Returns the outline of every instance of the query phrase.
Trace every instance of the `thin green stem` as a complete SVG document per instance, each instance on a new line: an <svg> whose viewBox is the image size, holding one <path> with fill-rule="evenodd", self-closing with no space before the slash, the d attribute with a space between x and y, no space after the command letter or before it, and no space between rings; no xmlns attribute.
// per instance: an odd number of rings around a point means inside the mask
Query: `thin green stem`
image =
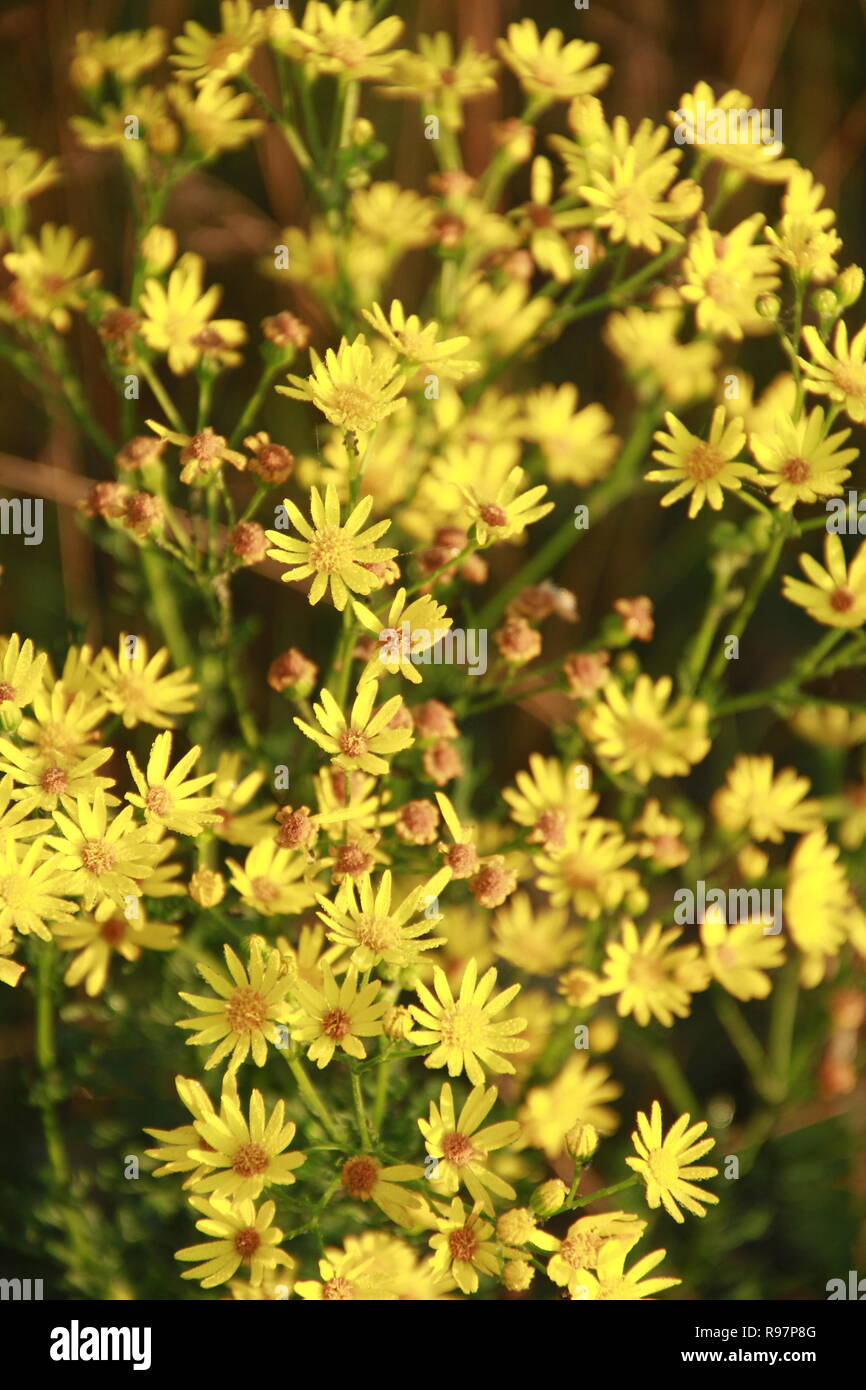
<svg viewBox="0 0 866 1390"><path fill-rule="evenodd" d="M366 1113L360 1075L352 1069L351 1078L352 1094L357 1126L362 1145L368 1151L372 1146L372 1141Z"/></svg>

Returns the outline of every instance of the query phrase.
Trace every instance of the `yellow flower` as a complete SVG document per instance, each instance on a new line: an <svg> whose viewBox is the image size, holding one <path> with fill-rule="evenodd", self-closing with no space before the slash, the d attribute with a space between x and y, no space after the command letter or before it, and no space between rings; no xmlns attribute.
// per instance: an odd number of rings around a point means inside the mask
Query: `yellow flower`
<svg viewBox="0 0 866 1390"><path fill-rule="evenodd" d="M175 40L176 51L169 60L178 68L178 75L186 80L198 80L199 84L220 83L242 71L247 65L257 44L264 39L265 19L262 10L253 10L249 0L220 0L220 33L212 34L195 21L186 21L184 33Z"/></svg>
<svg viewBox="0 0 866 1390"><path fill-rule="evenodd" d="M232 885L242 898L257 912L266 916L296 915L315 903L315 885L309 879L310 870L305 856L280 847L269 837L252 847L246 857L243 868L231 858L226 861L230 872Z"/></svg>
<svg viewBox="0 0 866 1390"><path fill-rule="evenodd" d="M7 641L0 657L0 720L16 724L18 712L31 703L41 686L48 656L42 653L36 654L31 639L22 641L18 634L13 634Z"/></svg>
<svg viewBox="0 0 866 1390"><path fill-rule="evenodd" d="M228 1071L233 1073L251 1053L254 1064L261 1067L267 1059L268 1043L277 1043L279 1036L277 1025L288 1023L291 1009L284 999L291 984L278 951L272 951L264 964L260 938L252 937L249 944L250 956L248 973L231 947L223 946L230 978L200 961L196 969L219 997L200 996L181 992L179 997L199 1010L199 1017L178 1021L176 1026L196 1030L187 1044L217 1044L205 1063L208 1071L229 1056Z"/></svg>
<svg viewBox="0 0 866 1390"><path fill-rule="evenodd" d="M514 1121L505 1121L479 1128L498 1099L497 1088L473 1087L458 1116L455 1111L452 1089L449 1083L443 1083L438 1103L430 1101L429 1118L417 1120L428 1155L438 1160L429 1179L434 1192L450 1196L457 1193L461 1182L481 1209L492 1214L494 1208L489 1193L511 1201L517 1195L509 1183L488 1169L488 1154L515 1143L521 1135L520 1125Z"/></svg>
<svg viewBox="0 0 866 1390"><path fill-rule="evenodd" d="M387 318L379 303L374 303L371 310L363 310L363 315L375 330L390 346L402 361L402 367L432 370L442 379L459 380L468 373L478 370L479 364L455 356L470 340L465 335L437 341L439 326L435 319L425 325L417 315L406 316L401 300L392 300Z"/></svg>
<svg viewBox="0 0 866 1390"><path fill-rule="evenodd" d="M126 753L130 769L139 794L126 793L126 801L144 811L146 823L158 825L179 834L197 836L218 818L212 813L217 801L211 796L200 796L195 794L214 781L215 774L211 773L187 780L187 773L192 770L202 750L198 744L185 754L173 769L169 771L173 734L167 731L158 735L152 745L145 773L140 770L132 753Z"/></svg>
<svg viewBox="0 0 866 1390"><path fill-rule="evenodd" d="M808 988L814 987L823 980L828 963L837 956L848 934L850 921L857 907L844 868L839 862L839 847L828 842L826 830L814 830L800 840L791 855L784 892L785 919L792 938L802 954L801 982Z"/></svg>
<svg viewBox="0 0 866 1390"><path fill-rule="evenodd" d="M64 982L72 987L83 982L87 994L92 997L101 993L105 986L113 954L117 953L127 961L137 961L143 949L170 950L176 946L180 930L176 925L147 921L137 899L133 900L136 912L122 913L111 899L103 899L90 917L80 916L73 921L58 923L53 930L61 949L78 952L64 974Z"/></svg>
<svg viewBox="0 0 866 1390"><path fill-rule="evenodd" d="M76 886L62 859L56 855L47 856L45 850L51 839L40 838L27 847L19 846L13 838L0 845L0 934L5 936L11 927L25 936L32 933L47 941L52 938L47 924L67 922L79 907L61 895L74 892Z"/></svg>
<svg viewBox="0 0 866 1390"><path fill-rule="evenodd" d="M745 442L745 434L739 422L726 419L724 408L720 406L714 410L708 441L689 432L671 412L666 412L664 418L670 434L659 430L654 437L660 448L653 451L653 456L666 466L662 469L653 469L645 475L648 481L677 484L661 498L661 505L666 508L690 493L689 519L693 519L707 502L716 512L722 508L725 487L735 491L742 489L742 480L758 480L758 472L752 465L735 461Z"/></svg>
<svg viewBox="0 0 866 1390"><path fill-rule="evenodd" d="M213 320L212 316L221 297L221 290L217 285L203 291L204 260L194 253L185 253L171 272L166 287L156 278L148 279L138 301L142 311L141 334L148 346L158 352L166 353L170 370L181 376L199 364L203 351L202 336L206 330L220 334L225 330L233 342L243 341L245 334L242 324L234 320Z"/></svg>
<svg viewBox="0 0 866 1390"><path fill-rule="evenodd" d="M526 893L519 892L497 911L493 926L496 955L529 974L547 976L559 972L573 959L583 938L582 930L570 924L570 914L565 910L536 908Z"/></svg>
<svg viewBox="0 0 866 1390"><path fill-rule="evenodd" d="M834 229L835 214L831 208L819 209L826 189L816 182L809 170L795 169L791 175L787 190L782 200L782 216L778 230L766 228L766 238L776 248L779 260L790 267L797 276L821 283L831 281L839 270L834 256L842 248L842 242Z"/></svg>
<svg viewBox="0 0 866 1390"><path fill-rule="evenodd" d="M220 472L220 466L223 461L229 462L241 472L246 468L247 460L243 454L230 448L225 437L218 434L209 425L193 436L174 431L157 421L148 419L146 423L150 429L162 439L173 444L180 449L180 480L189 485L206 485Z"/></svg>
<svg viewBox="0 0 866 1390"><path fill-rule="evenodd" d="M206 82L194 96L185 84L175 84L168 88L169 97L190 135L207 161L225 151L238 148L259 134L265 127L260 119L247 117L252 98L246 93L237 93L230 87Z"/></svg>
<svg viewBox="0 0 866 1390"><path fill-rule="evenodd" d="M118 655L116 659L108 649L104 649L102 665L99 675L100 688L111 712L121 715L125 728L133 728L142 722L161 729L175 728L175 716L188 713L195 708L194 697L198 694L199 686L186 678L191 674L189 666L162 676L162 672L169 660L169 651L163 647L150 658L145 638L121 634L118 644Z"/></svg>
<svg viewBox="0 0 866 1390"><path fill-rule="evenodd" d="M400 1225L410 1227L417 1225L426 1205L417 1193L403 1191L399 1184L425 1177L424 1169L416 1165L402 1164L383 1167L370 1155L357 1155L344 1162L341 1172L342 1187L350 1199L364 1202L373 1201L389 1219Z"/></svg>
<svg viewBox="0 0 866 1390"><path fill-rule="evenodd" d="M61 175L57 159L43 160L43 156L37 151L26 147L23 141L15 140L14 148L0 152L0 207L18 207L57 182ZM3 137L4 146L7 137Z"/></svg>
<svg viewBox="0 0 866 1390"><path fill-rule="evenodd" d="M645 249L655 256L661 251L663 242L682 242L684 234L668 224L688 220L695 216L701 207L702 195L700 187L689 179L666 187L675 174L670 170L665 184L660 185L654 169L640 171L636 149L628 147L623 158L614 157L609 175L597 170L592 173L592 183L581 186L580 194L596 211L593 221L594 227L608 229L611 241Z"/></svg>
<svg viewBox="0 0 866 1390"><path fill-rule="evenodd" d="M54 818L59 834L50 835L46 842L58 855L58 867L68 871L73 891L80 895L88 911L102 895L121 905L128 897L141 897L140 880L145 879L153 866L158 853L149 828L135 825L133 807L126 807L110 820L104 792L99 788L91 801L78 797L72 818L55 809Z"/></svg>
<svg viewBox="0 0 866 1390"><path fill-rule="evenodd" d="M7 773L0 781L0 848L8 841L23 839L32 839L35 835L49 831L52 827L51 821L40 818L29 818L30 805L16 801L13 777Z"/></svg>
<svg viewBox="0 0 866 1390"><path fill-rule="evenodd" d="M519 22L508 25L506 39L499 38L497 46L502 57L518 78L524 90L531 95L564 101L583 94L596 92L605 84L611 71L608 64L591 66L599 52L598 44L575 39L564 44L563 31L553 28L541 36L534 19L525 18Z"/></svg>
<svg viewBox="0 0 866 1390"><path fill-rule="evenodd" d="M157 1139L161 1147L145 1150L147 1156L158 1160L162 1165L153 1172L154 1178L181 1173L188 1174L182 1185L185 1190L194 1187L207 1170L195 1159L191 1157L191 1151L200 1145L200 1138L192 1122L169 1130L147 1128L143 1131ZM179 1097L194 1119L215 1118L214 1106L200 1082L176 1075L175 1082Z"/></svg>
<svg viewBox="0 0 866 1390"><path fill-rule="evenodd" d="M391 250L407 250L428 244L434 233L437 208L432 199L423 196L394 182L377 181L353 193L350 205L351 219L358 231L375 243L382 243Z"/></svg>
<svg viewBox="0 0 866 1390"><path fill-rule="evenodd" d="M695 1163L715 1145L714 1139L701 1139L707 1128L706 1122L699 1122L689 1127L690 1115L679 1116L666 1135L663 1135L661 1109L658 1102L654 1100L649 1118L643 1111L636 1114L638 1132L633 1132L632 1139L638 1158L627 1157L625 1161L643 1180L646 1186L646 1201L652 1210L662 1205L671 1217L679 1223L684 1221L680 1205L696 1216L706 1215L702 1205L718 1203L718 1197L696 1186L696 1182L715 1176L718 1169Z"/></svg>
<svg viewBox="0 0 866 1390"><path fill-rule="evenodd" d="M197 1137L189 1156L203 1166L205 1173L194 1185L198 1192L212 1192L217 1198L226 1198L233 1202L258 1198L265 1184L292 1185L295 1181L294 1171L306 1161L306 1156L300 1152L284 1153L295 1137L296 1124L286 1123L284 1101L279 1099L268 1119L261 1092L255 1088L251 1093L248 1121L241 1109L233 1076L224 1080L219 1113L196 1118L193 1123Z"/></svg>
<svg viewBox="0 0 866 1390"><path fill-rule="evenodd" d="M402 51L394 55L394 63L380 91L382 95L394 98L416 98L426 106L434 105L439 118L448 129L459 130L463 127L462 104L496 88L497 61L489 55L477 52L472 38L467 39L456 54L450 33L438 32L434 34L419 34L417 38L418 52Z"/></svg>
<svg viewBox="0 0 866 1390"><path fill-rule="evenodd" d="M605 1103L622 1095L622 1086L611 1079L610 1071L603 1065L591 1065L582 1052L577 1052L568 1059L552 1082L528 1090L517 1117L523 1128L523 1142L531 1147L541 1149L553 1161L564 1151L567 1132L577 1123L591 1124L604 1136L614 1132L619 1122L617 1114Z"/></svg>
<svg viewBox="0 0 866 1390"><path fill-rule="evenodd" d="M719 824L727 831L735 834L746 829L751 839L781 843L785 832L803 833L818 828L822 820L818 802L804 800L810 788L808 779L797 775L793 768L785 768L775 775L772 757L739 755L728 772L725 784L715 794L711 803L712 812Z"/></svg>
<svg viewBox="0 0 866 1390"><path fill-rule="evenodd" d="M783 144L769 137L775 133L763 112L755 109L750 97L736 90L729 90L717 99L708 83L700 81L691 92L681 95L678 110L667 115L670 122L684 131L687 143L700 151L704 157L718 161L749 178L767 182L785 182L798 171L795 161L782 158Z"/></svg>
<svg viewBox="0 0 866 1390"><path fill-rule="evenodd" d="M705 959L715 979L731 994L743 1001L756 998L765 998L770 994L772 983L765 970L780 967L784 961L784 946L781 936L765 934L763 922L747 921L728 926L720 919L712 918L709 909L700 930Z"/></svg>
<svg viewBox="0 0 866 1390"><path fill-rule="evenodd" d="M570 903L576 913L581 917L595 918L603 911L610 911L618 907L624 898L639 882L638 873L622 867L634 857L636 846L625 838L620 829L601 819L567 825L562 845L538 857L538 886L550 895L553 906L558 907Z"/></svg>
<svg viewBox="0 0 866 1390"><path fill-rule="evenodd" d="M841 448L852 432L845 430L825 436L824 411L819 407L808 413L804 413L798 421L779 414L770 429L750 434L749 446L754 458L765 471L757 480L760 485L774 489L769 498L784 511L791 511L798 502L811 503L821 498L841 495L843 482L850 476L849 464L859 456L856 448Z"/></svg>
<svg viewBox="0 0 866 1390"><path fill-rule="evenodd" d="M650 1252L626 1272L625 1263L630 1247L628 1243L612 1240L606 1243L599 1254L595 1274L585 1268L575 1271L575 1298L588 1301L638 1301L644 1298L652 1298L661 1291L681 1283L681 1279L670 1277L658 1277L650 1279L645 1278L666 1256L666 1251L662 1249Z"/></svg>
<svg viewBox="0 0 866 1390"><path fill-rule="evenodd" d="M481 1208L477 1202L469 1213L459 1198L455 1197L449 1207L437 1202L439 1214L435 1219L440 1232L430 1238L430 1245L435 1253L432 1263L433 1271L439 1274L450 1273L462 1292L467 1295L476 1292L479 1286L479 1273L498 1275L500 1268L500 1258L495 1244L487 1238L493 1234L493 1226L481 1219Z"/></svg>
<svg viewBox="0 0 866 1390"><path fill-rule="evenodd" d="M638 1242L646 1229L648 1223L629 1213L616 1211L592 1216L581 1217L570 1226L557 1251L548 1262L547 1275L555 1284L567 1287L573 1295L583 1281L581 1277L588 1270L597 1269L600 1255L612 1242L621 1245L626 1252Z"/></svg>
<svg viewBox="0 0 866 1390"><path fill-rule="evenodd" d="M320 727L316 729L300 719L293 720L304 734L330 754L334 764L348 771L356 769L376 775L387 774L389 770L388 758L410 746L414 741L411 729L392 729L387 727L402 706L402 696L392 696L374 713L373 708L378 690L376 681L369 681L360 685L349 715L344 714L331 693L324 688L320 693L321 704L313 706Z"/></svg>
<svg viewBox="0 0 866 1390"><path fill-rule="evenodd" d="M423 681L416 664L428 664L434 647L452 626L452 620L445 608L430 595L423 595L407 604L407 590L399 588L386 615L379 617L359 602L352 602L355 615L364 627L375 634L379 649L362 672L359 685L382 678L387 674L398 674L416 685Z"/></svg>
<svg viewBox="0 0 866 1390"><path fill-rule="evenodd" d="M547 474L553 482L571 482L583 486L596 481L606 475L616 455L619 441L610 431L613 422L609 414L598 403L591 403L578 410L578 390L572 383L566 383L558 387L549 384L524 397L521 430L527 439L537 444L545 459Z"/></svg>
<svg viewBox="0 0 866 1390"><path fill-rule="evenodd" d="M324 361L311 349L312 374L307 379L289 374L290 387L276 386L277 391L294 399L311 401L332 424L355 434L365 434L405 403L399 397L407 379L392 351L384 348L374 356L363 334L358 334L353 343L343 338L337 351L327 349Z"/></svg>
<svg viewBox="0 0 866 1390"><path fill-rule="evenodd" d="M95 771L113 756L112 748L99 749L80 759L58 759L50 753L43 753L28 747L20 747L0 737L0 772L11 774L18 786L11 798L22 803L23 813L27 815L36 810L52 812L59 803L67 812L74 808L74 802L79 797L91 797L99 787L105 790L115 785L114 779L97 776ZM116 798L106 795L107 804L117 804Z"/></svg>
<svg viewBox="0 0 866 1390"><path fill-rule="evenodd" d="M624 364L627 372L636 381L641 399L660 393L676 406L684 406L695 400L711 396L716 388L716 369L719 359L719 349L710 342L696 340L689 343L680 343L677 337L682 321L682 312L676 309L652 308L647 310L631 305L623 311L611 314L605 323L604 338L606 345Z"/></svg>
<svg viewBox="0 0 866 1390"><path fill-rule="evenodd" d="M395 549L375 546L375 542L389 529L390 520L376 522L366 530L362 529L372 507L372 497L363 498L341 525L339 500L335 487L328 485L323 503L317 488L312 487L310 503L312 526L290 499L283 500L285 509L301 539L285 536L282 532L270 530L265 533L277 548L267 552L270 557L290 566L281 577L286 582L315 575L308 596L310 604L316 604L329 589L335 607L341 612L345 607L350 591L367 595L377 586L377 577L369 567L391 561L398 554Z"/></svg>
<svg viewBox="0 0 866 1390"><path fill-rule="evenodd" d="M492 966L478 982L476 961L472 959L466 966L457 998L453 996L446 976L439 967L434 968L434 995L420 981L416 985L416 992L423 1006L409 1005L410 1009L419 1027L409 1034L409 1040L421 1046L435 1044L434 1050L425 1060L425 1066L435 1068L447 1065L449 1075L453 1078L465 1071L470 1082L476 1086L485 1084L484 1066L494 1073L514 1074L515 1068L504 1054L525 1051L529 1043L513 1036L525 1026L525 1018L496 1021L495 1016L503 1011L521 989L517 983L491 998L498 972Z"/></svg>
<svg viewBox="0 0 866 1390"><path fill-rule="evenodd" d="M254 770L242 776L242 762L239 753L221 752L217 763L215 779L211 790L217 804L216 813L218 818L215 833L219 839L230 844L253 847L269 832L277 808L273 803L243 812L265 781L264 773Z"/></svg>
<svg viewBox="0 0 866 1390"><path fill-rule="evenodd" d="M695 945L673 948L672 943L680 938L681 932L675 926L664 931L658 922L652 922L641 937L632 921L623 919L620 941L608 940L602 969L606 979L599 991L601 995L617 995L617 1013L621 1016L633 1014L638 1025L645 1028L654 1017L666 1027L672 1027L675 1017L686 1017L690 1011L692 992L707 985L706 977L695 974L687 982L683 967L693 967L699 950Z"/></svg>
<svg viewBox="0 0 866 1390"><path fill-rule="evenodd" d="M786 575L783 579L783 595L789 601L803 608L814 621L839 629L852 629L861 627L866 619L866 540L862 543L848 565L841 540L838 534L826 534L824 546L825 569L812 556L805 554L799 555L799 564L811 583L806 583Z"/></svg>
<svg viewBox="0 0 866 1390"><path fill-rule="evenodd" d="M385 870L375 893L370 873L363 876L357 890L351 878L346 878L335 903L319 896L321 910L318 915L325 925L329 939L342 947L352 949L351 962L362 971L383 963L393 972L417 964L420 953L442 944L442 938L421 940L440 919L438 895L451 878L451 869L443 868L431 878L410 891L399 905L392 907L392 874ZM413 920L422 909L425 913L420 921Z"/></svg>
<svg viewBox="0 0 866 1390"><path fill-rule="evenodd" d="M290 1263L290 1257L281 1250L275 1248L283 1238L283 1232L272 1224L276 1208L274 1201L267 1201L257 1211L253 1201L249 1199L235 1203L215 1197L211 1200L192 1196L189 1203L206 1218L196 1223L197 1229L213 1238L209 1241L177 1251L175 1258L184 1261L203 1261L193 1268L183 1272L181 1277L199 1279L203 1288L212 1288L230 1279L242 1264L248 1268L251 1286L258 1286L276 1266Z"/></svg>
<svg viewBox="0 0 866 1390"><path fill-rule="evenodd" d="M390 1284L387 1271L366 1243L377 1233L369 1232L360 1237L347 1236L343 1250L328 1247L325 1258L320 1260L318 1266L321 1282L314 1280L302 1280L295 1283L294 1292L303 1299L310 1301L396 1301L400 1295Z"/></svg>
<svg viewBox="0 0 866 1390"><path fill-rule="evenodd" d="M595 812L599 797L581 784L589 769L577 763L565 767L555 758L547 759L535 752L529 756L529 771L519 770L515 776L516 788L503 789L502 796L510 808L511 819L519 825L532 828L528 837L530 843L544 845L549 851L563 848L567 824L585 822Z"/></svg>
<svg viewBox="0 0 866 1390"><path fill-rule="evenodd" d="M319 73L336 75L353 80L374 80L386 77L390 71L397 55L384 53L399 37L403 29L403 21L395 16L389 16L374 24L375 8L364 0L343 0L334 11L324 4L308 6L301 30L296 30L293 38L301 45L312 68Z"/></svg>
<svg viewBox="0 0 866 1390"><path fill-rule="evenodd" d="M474 523L477 542L482 547L521 536L528 526L553 510L553 502L541 502L547 494L547 486L541 485L520 492L525 476L523 468L516 467L511 470L503 483L495 488L479 488L459 487L467 503L470 523Z"/></svg>
<svg viewBox="0 0 866 1390"><path fill-rule="evenodd" d="M772 325L757 313L756 303L759 297L778 288L779 282L773 250L767 245L753 245L756 235L764 226L764 216L758 213L744 220L723 236L709 226L703 213L690 239L682 270L685 281L680 290L683 299L695 305L697 329L711 335L740 340L746 335L766 333Z"/></svg>
<svg viewBox="0 0 866 1390"><path fill-rule="evenodd" d="M381 993L378 980L358 986L358 972L355 966L350 966L341 982L337 982L327 961L323 958L321 962L322 987L318 988L304 980L297 979L291 988L297 1005L291 1016L291 1037L303 1044L309 1043L306 1056L322 1070L331 1061L338 1046L349 1056L362 1060L367 1056L362 1038L382 1035L382 1016L390 1006L388 998L376 998Z"/></svg>
<svg viewBox="0 0 866 1390"><path fill-rule="evenodd" d="M806 390L814 394L827 395L832 402L842 405L849 418L859 424L866 420L866 324L862 327L849 344L847 326L841 318L836 327L832 352L822 341L816 329L808 325L803 331L803 338L812 359L798 358L804 374Z"/></svg>
<svg viewBox="0 0 866 1390"><path fill-rule="evenodd" d="M19 251L6 253L2 261L16 280L16 295L28 317L48 321L60 332L66 332L72 323L70 311L85 308L87 294L99 280L99 271L82 273L91 253L92 243L87 237L77 241L72 228L44 222L40 229L38 242L28 234L22 237Z"/></svg>

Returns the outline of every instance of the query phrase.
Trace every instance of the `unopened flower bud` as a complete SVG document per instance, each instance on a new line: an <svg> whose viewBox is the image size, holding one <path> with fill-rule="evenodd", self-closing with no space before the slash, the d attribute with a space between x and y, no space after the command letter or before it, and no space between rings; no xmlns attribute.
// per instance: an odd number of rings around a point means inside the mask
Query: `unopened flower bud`
<svg viewBox="0 0 866 1390"><path fill-rule="evenodd" d="M864 284L864 271L859 265L853 264L844 269L838 276L835 288L839 303L846 308L851 306L860 298Z"/></svg>
<svg viewBox="0 0 866 1390"><path fill-rule="evenodd" d="M568 1187L559 1179L552 1179L543 1183L534 1190L530 1199L530 1208L535 1214L543 1219L554 1215L562 1209L568 1197Z"/></svg>
<svg viewBox="0 0 866 1390"><path fill-rule="evenodd" d="M229 533L229 542L232 552L246 564L251 566L265 560L269 544L264 530L258 523L251 521L243 521L236 524Z"/></svg>
<svg viewBox="0 0 866 1390"><path fill-rule="evenodd" d="M587 1123L577 1123L566 1133L565 1142L566 1151L577 1161L581 1163L586 1163L592 1158L598 1148L600 1136L596 1128L591 1124Z"/></svg>
<svg viewBox="0 0 866 1390"><path fill-rule="evenodd" d="M398 1041L404 1039L414 1025L412 1016L408 1008L404 1006L394 1006L387 1011L383 1017L382 1023L385 1036L392 1041Z"/></svg>
<svg viewBox="0 0 866 1390"><path fill-rule="evenodd" d="M815 291L811 298L812 307L823 317L833 317L839 312L839 303L833 290L825 287Z"/></svg>
<svg viewBox="0 0 866 1390"><path fill-rule="evenodd" d="M737 856L737 864L738 870L747 881L755 881L762 878L766 874L769 864L769 856L757 846L750 844L742 848Z"/></svg>
<svg viewBox="0 0 866 1390"><path fill-rule="evenodd" d="M318 676L318 666L297 649L291 648L273 660L269 668L267 679L269 686L279 693L286 692L290 697L305 698L311 693Z"/></svg>
<svg viewBox="0 0 866 1390"><path fill-rule="evenodd" d="M533 1267L528 1261L522 1260L506 1261L503 1271L502 1280L506 1289L511 1292L524 1292L529 1289L534 1279L535 1271Z"/></svg>
<svg viewBox="0 0 866 1390"><path fill-rule="evenodd" d="M155 274L163 273L177 258L177 237L171 229L156 223L149 230L142 239L140 250L147 269Z"/></svg>
<svg viewBox="0 0 866 1390"><path fill-rule="evenodd" d="M759 315L768 320L777 320L781 312L782 306L780 298L774 294L764 294L758 298L756 307Z"/></svg>
<svg viewBox="0 0 866 1390"><path fill-rule="evenodd" d="M188 887L189 894L197 905L207 909L215 907L223 900L225 893L225 882L223 877L219 872L206 868L200 868L191 875Z"/></svg>

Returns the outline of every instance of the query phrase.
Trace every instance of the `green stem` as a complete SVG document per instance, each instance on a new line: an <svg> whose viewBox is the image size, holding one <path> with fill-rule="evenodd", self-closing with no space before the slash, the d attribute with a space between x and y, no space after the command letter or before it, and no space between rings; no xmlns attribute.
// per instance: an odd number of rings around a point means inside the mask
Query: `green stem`
<svg viewBox="0 0 866 1390"><path fill-rule="evenodd" d="M679 1063L671 1051L669 1043L662 1047L650 1047L649 1052L650 1063L670 1102L681 1114L686 1113L695 1118L700 1112L700 1105Z"/></svg>
<svg viewBox="0 0 866 1390"><path fill-rule="evenodd" d="M366 1114L360 1076L353 1069L351 1076L352 1095L359 1134L363 1146L367 1151L373 1146Z"/></svg>
<svg viewBox="0 0 866 1390"><path fill-rule="evenodd" d="M142 550L142 563L157 620L176 667L192 666L192 655L175 597L169 581L169 567L161 554L145 546Z"/></svg>
<svg viewBox="0 0 866 1390"><path fill-rule="evenodd" d="M285 1051L286 1061L297 1083L301 1095L311 1112L317 1117L330 1138L342 1146L344 1137L341 1129L332 1117L328 1108L320 1093L310 1078L300 1058L291 1056Z"/></svg>
<svg viewBox="0 0 866 1390"><path fill-rule="evenodd" d="M764 590L775 570L788 534L787 529L780 528L765 556L762 564L754 576L751 585L731 627L731 631L725 635L725 640L718 649L703 683L703 689L714 683L724 669L727 661L725 646L728 639L733 636L739 639L742 635L750 620Z"/></svg>

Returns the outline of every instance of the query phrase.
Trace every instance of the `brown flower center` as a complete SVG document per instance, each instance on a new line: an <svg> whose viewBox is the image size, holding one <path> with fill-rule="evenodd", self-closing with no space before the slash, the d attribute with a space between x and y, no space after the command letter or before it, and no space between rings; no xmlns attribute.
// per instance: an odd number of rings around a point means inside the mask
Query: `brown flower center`
<svg viewBox="0 0 866 1390"><path fill-rule="evenodd" d="M342 1173L342 1184L347 1193L351 1197L362 1200L369 1200L378 1180L379 1167L375 1160L366 1156L360 1156L349 1159L343 1166Z"/></svg>
<svg viewBox="0 0 866 1390"><path fill-rule="evenodd" d="M693 447L683 462L684 471L696 482L706 481L715 476L724 465L725 460L719 451L708 443L701 441Z"/></svg>
<svg viewBox="0 0 866 1390"><path fill-rule="evenodd" d="M477 1155L474 1147L468 1137L456 1132L445 1136L442 1145L444 1159L457 1167L462 1167L472 1162Z"/></svg>
<svg viewBox="0 0 866 1390"><path fill-rule="evenodd" d="M341 753L353 758L361 756L367 751L367 740L362 732L348 727L339 738Z"/></svg>
<svg viewBox="0 0 866 1390"><path fill-rule="evenodd" d="M238 1231L234 1237L234 1248L244 1261L249 1261L258 1249L261 1243L261 1238L258 1231L253 1227L248 1227Z"/></svg>
<svg viewBox="0 0 866 1390"><path fill-rule="evenodd" d="M267 1017L267 1003L259 991L250 986L244 986L235 990L226 1005L226 1018L232 1031L236 1033L249 1033L262 1027Z"/></svg>
<svg viewBox="0 0 866 1390"><path fill-rule="evenodd" d="M80 856L83 867L89 872L95 875L99 875L110 872L114 868L115 859L114 852L106 842L101 840L87 842L81 847Z"/></svg>
<svg viewBox="0 0 866 1390"><path fill-rule="evenodd" d="M68 785L68 778L65 772L57 767L52 767L45 770L40 779L40 787L48 794L56 795L65 791Z"/></svg>
<svg viewBox="0 0 866 1390"><path fill-rule="evenodd" d="M266 1171L269 1161L267 1153L259 1144L250 1143L241 1147L235 1154L232 1161L233 1170L243 1178L258 1176Z"/></svg>
<svg viewBox="0 0 866 1390"><path fill-rule="evenodd" d="M145 809L155 815L164 816L171 810L171 799L164 787L158 786L149 789L145 800Z"/></svg>
<svg viewBox="0 0 866 1390"><path fill-rule="evenodd" d="M321 1031L327 1036L339 1042L351 1032L351 1021L348 1015L341 1008L334 1008L324 1014L321 1021Z"/></svg>
<svg viewBox="0 0 866 1390"><path fill-rule="evenodd" d="M830 597L830 603L835 612L843 613L847 612L853 607L856 602L856 596L850 589L844 588L839 588L834 591Z"/></svg>
<svg viewBox="0 0 866 1390"><path fill-rule="evenodd" d="M118 918L110 918L101 927L100 935L108 944L113 945L125 937L126 925L124 921Z"/></svg>
<svg viewBox="0 0 866 1390"><path fill-rule="evenodd" d="M314 569L321 572L330 573L338 571L344 567L349 557L349 541L340 528L325 528L315 534L309 544L309 560Z"/></svg>
<svg viewBox="0 0 866 1390"><path fill-rule="evenodd" d="M781 470L781 475L786 481L796 484L805 482L810 476L811 470L809 465L803 458L796 457L787 460Z"/></svg>
<svg viewBox="0 0 866 1390"><path fill-rule="evenodd" d="M11 684L4 682L0 682L0 703L13 700L16 694L15 689Z"/></svg>
<svg viewBox="0 0 866 1390"><path fill-rule="evenodd" d="M354 1294L351 1283L342 1277L336 1277L323 1284L322 1297L324 1301L338 1301L354 1300Z"/></svg>
<svg viewBox="0 0 866 1390"><path fill-rule="evenodd" d="M500 505L490 503L480 507L479 512L482 519L487 525L495 528L507 525L507 515L505 511Z"/></svg>
<svg viewBox="0 0 866 1390"><path fill-rule="evenodd" d="M449 1236L449 1249L453 1260L471 1261L478 1247L478 1239L469 1226L452 1232Z"/></svg>

